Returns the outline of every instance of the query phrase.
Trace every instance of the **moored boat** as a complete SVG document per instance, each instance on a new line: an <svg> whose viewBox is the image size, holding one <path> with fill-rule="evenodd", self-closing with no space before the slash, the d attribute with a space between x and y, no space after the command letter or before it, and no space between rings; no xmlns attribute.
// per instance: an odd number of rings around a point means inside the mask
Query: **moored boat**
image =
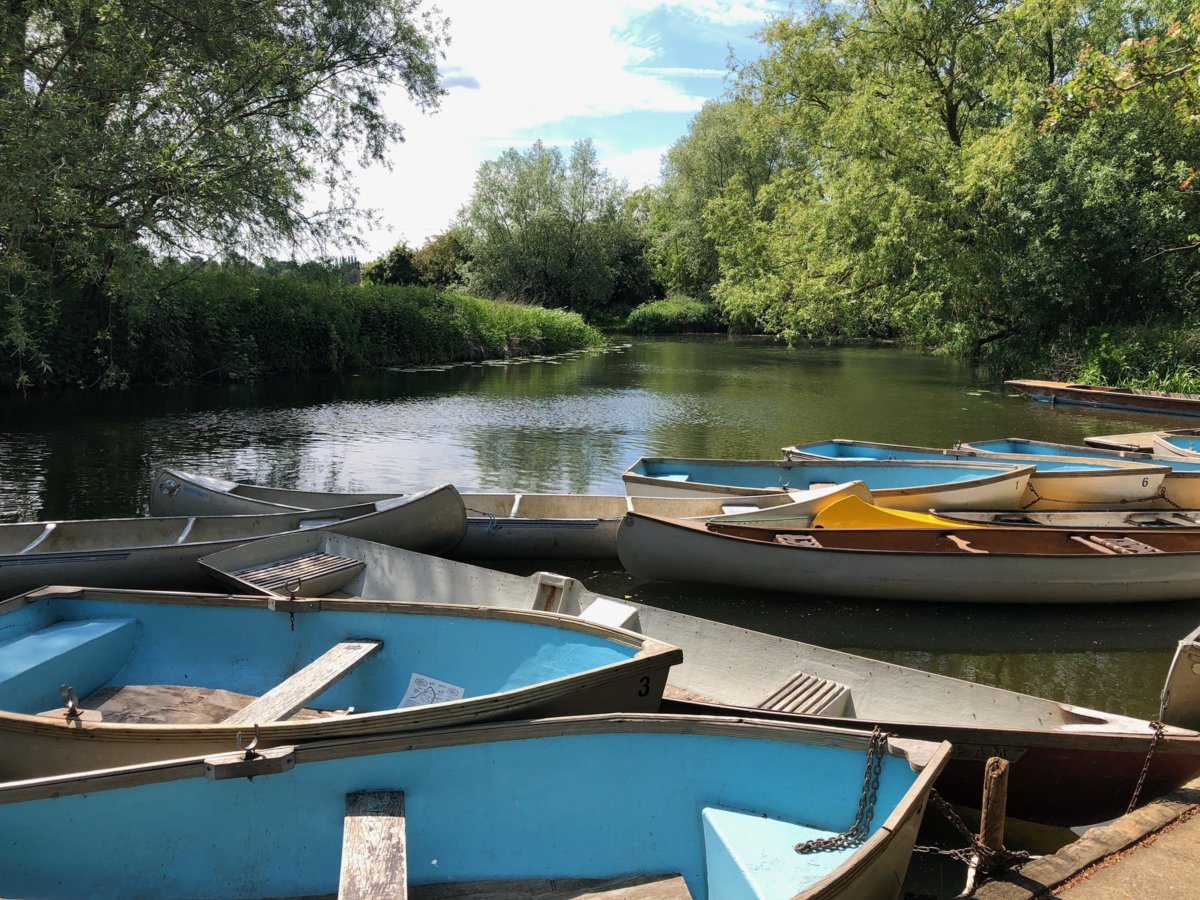
<svg viewBox="0 0 1200 900"><path fill-rule="evenodd" d="M15 779L231 750L240 734L263 748L305 740L430 728L471 721L559 714L656 709L669 667L680 660L680 651L653 639L575 617L502 608L346 600L332 601L48 587L0 602L0 778Z"/></svg>
<svg viewBox="0 0 1200 900"><path fill-rule="evenodd" d="M5 896L78 897L84 871L88 897L381 897L554 896L690 898L895 898L901 885L932 784L949 754L945 744L896 742L866 733L748 721L655 715L570 718L444 730L416 735L302 745L263 753L235 753L0 786L0 890ZM64 847L71 847L71 865L63 866Z"/></svg>
<svg viewBox="0 0 1200 900"><path fill-rule="evenodd" d="M990 461L1034 466L1017 507L1036 509L1118 505L1141 506L1151 505L1159 499L1163 480L1172 470L1164 463L1116 458L1094 459L1070 456L1053 456L1042 453L996 453L964 448L941 449L841 439L792 445L782 450L786 458L804 460L916 460L977 463ZM924 508L962 508L934 502Z"/></svg>
<svg viewBox="0 0 1200 900"><path fill-rule="evenodd" d="M999 754L1013 763L1007 806L1012 816L1066 824L1097 821L1124 813L1139 778L1153 728L1148 722L922 671L629 600L600 596L575 579L545 572L523 577L335 535L292 535L262 540L206 558L202 563L221 572L232 591L280 596L329 589L336 594L456 604L469 597L472 603L554 611L639 631L682 649L685 658L669 671L663 709L687 710L692 703L758 709L730 714L784 715L804 721L852 728L878 724L891 734L952 741L955 756L937 784L945 796L970 805L978 804L984 759ZM1159 739L1143 790L1147 796L1166 790L1200 772L1200 716L1200 672L1182 650L1170 677L1174 699L1161 717L1171 724ZM335 584L297 578L315 556L349 573ZM1200 639L1194 633L1179 645L1200 660Z"/></svg>
<svg viewBox="0 0 1200 900"><path fill-rule="evenodd" d="M811 496L799 492L740 497L633 498L617 495L493 493L461 493L466 512L466 528L459 543L433 551L463 559L616 559L616 532L623 515L630 510L682 517L712 516L788 506L793 514L798 510L817 508L832 492L826 489ZM153 515L202 516L226 510L252 514L323 509L378 501L388 494L316 492L262 487L166 468L155 477L150 494L150 508Z"/></svg>
<svg viewBox="0 0 1200 900"><path fill-rule="evenodd" d="M1195 461L1200 461L1200 436L1193 434L1187 434L1167 432L1160 432L1153 435L1153 442L1156 453L1170 457L1173 465L1176 458Z"/></svg>
<svg viewBox="0 0 1200 900"><path fill-rule="evenodd" d="M1191 415L1200 415L1200 396L1190 394L1041 380L1027 379L1005 380L1005 385L1013 388L1038 401L1143 412Z"/></svg>
<svg viewBox="0 0 1200 900"><path fill-rule="evenodd" d="M756 491L783 493L861 480L879 505L921 511L936 506L947 508L1015 508L1023 496L1035 467L994 461L866 460L719 460L645 457L638 460L621 475L630 496L734 496Z"/></svg>
<svg viewBox="0 0 1200 900"><path fill-rule="evenodd" d="M201 556L260 537L297 530L334 530L357 537L422 551L441 552L458 543L467 526L461 498L452 486L446 485L423 492L367 504L317 511L287 511L268 514L225 516L86 520L0 524L0 599L47 584L65 582L127 588L192 590L208 587L196 562Z"/></svg>
<svg viewBox="0 0 1200 900"><path fill-rule="evenodd" d="M1200 582L1194 577L1200 561L1200 532L1180 529L1145 529L1134 532L1087 529L1082 532L1035 528L788 528L773 524L708 523L628 514L617 539L621 562L633 575L656 580L717 584L812 595L964 603L1106 603L1162 601L1200 598Z"/></svg>

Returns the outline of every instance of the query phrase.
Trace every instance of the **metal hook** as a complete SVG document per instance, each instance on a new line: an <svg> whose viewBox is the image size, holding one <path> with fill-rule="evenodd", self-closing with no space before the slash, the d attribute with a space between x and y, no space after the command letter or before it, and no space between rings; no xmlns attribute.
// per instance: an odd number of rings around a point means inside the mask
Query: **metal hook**
<svg viewBox="0 0 1200 900"><path fill-rule="evenodd" d="M253 758L257 755L255 750L261 738L261 730L259 724L255 723L253 727L254 736L248 745L243 746L243 732L239 730L236 734L236 741L238 749L244 751L244 757L247 761Z"/></svg>
<svg viewBox="0 0 1200 900"><path fill-rule="evenodd" d="M290 600L295 601L302 584L302 579L297 577L293 580L286 583L285 589L288 593Z"/></svg>
<svg viewBox="0 0 1200 900"><path fill-rule="evenodd" d="M63 683L60 687L60 695L66 708L66 718L78 718L81 714L76 693L72 686Z"/></svg>

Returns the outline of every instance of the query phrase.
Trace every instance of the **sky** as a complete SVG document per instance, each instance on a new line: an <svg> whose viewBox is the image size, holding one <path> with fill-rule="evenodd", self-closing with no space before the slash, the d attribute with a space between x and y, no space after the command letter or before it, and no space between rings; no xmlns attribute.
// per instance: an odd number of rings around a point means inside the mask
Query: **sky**
<svg viewBox="0 0 1200 900"><path fill-rule="evenodd" d="M439 69L446 94L435 114L421 113L400 91L386 98L388 113L404 126L406 140L389 151L391 169L378 165L356 172L360 206L376 210L382 227L362 231L363 247L330 248L333 254L355 255L364 261L376 258L402 240L415 248L447 228L469 198L479 166L511 147L526 151L537 140L567 149L577 140L591 138L603 168L635 189L658 181L661 157L680 138L703 103L725 92L729 50L741 61L758 57L761 46L753 36L772 16L787 13L787 0L435 0L450 20L450 43Z"/></svg>

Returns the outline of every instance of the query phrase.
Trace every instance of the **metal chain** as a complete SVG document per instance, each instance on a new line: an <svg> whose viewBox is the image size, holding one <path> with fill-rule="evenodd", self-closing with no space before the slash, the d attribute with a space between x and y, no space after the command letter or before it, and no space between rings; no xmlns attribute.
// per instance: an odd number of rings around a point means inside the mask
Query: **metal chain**
<svg viewBox="0 0 1200 900"><path fill-rule="evenodd" d="M1051 503L1058 503L1076 507L1088 505L1089 501L1058 499L1050 497L1043 497L1032 483L1028 483L1027 488L1034 495L1034 499L1019 508L1028 509L1038 502L1043 501ZM1127 504L1143 504L1159 499L1165 499L1161 487L1159 492L1149 496L1120 501L1122 505ZM1090 501L1093 504L1104 504L1111 505L1111 501Z"/></svg>
<svg viewBox="0 0 1200 900"><path fill-rule="evenodd" d="M1006 867L1031 859L1031 854L1026 851L1013 851L1005 848L993 849L980 842L976 834L972 832L950 803L943 798L935 789L931 789L930 798L950 824L967 840L969 847L963 850L946 851L946 853L969 863L973 855L986 864L985 868L992 869L1000 867Z"/></svg>
<svg viewBox="0 0 1200 900"><path fill-rule="evenodd" d="M1156 747L1163 737L1165 726L1162 721L1155 720L1148 723L1154 732L1139 777L1127 808L1127 814L1134 810L1145 782Z"/></svg>
<svg viewBox="0 0 1200 900"><path fill-rule="evenodd" d="M817 851L848 849L863 842L868 832L873 817L887 735L876 725L868 744L863 783L855 819L849 829L837 835L814 839L796 844L793 850L801 854Z"/></svg>

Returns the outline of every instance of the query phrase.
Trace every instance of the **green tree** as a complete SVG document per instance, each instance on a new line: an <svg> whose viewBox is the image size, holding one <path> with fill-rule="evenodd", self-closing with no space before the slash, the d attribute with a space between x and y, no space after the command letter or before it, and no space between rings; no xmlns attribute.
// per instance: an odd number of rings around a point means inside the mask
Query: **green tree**
<svg viewBox="0 0 1200 900"><path fill-rule="evenodd" d="M614 302L623 276L623 267L641 265L640 254L629 253L630 242L636 240L634 220L623 212L628 190L601 168L591 141L576 142L568 157L539 141L525 153L512 148L479 168L470 201L460 214L459 224L470 237L469 286L481 295L563 307L581 312L595 312ZM621 290L621 301L627 303L626 292Z"/></svg>
<svg viewBox="0 0 1200 900"><path fill-rule="evenodd" d="M423 283L443 288L457 286L464 281L466 269L471 260L468 243L468 236L461 229L452 228L431 238L414 254L414 263L420 272Z"/></svg>
<svg viewBox="0 0 1200 900"><path fill-rule="evenodd" d="M388 144L401 137L401 126L387 115L382 90L394 83L422 108L436 106L440 96L436 65L447 24L434 12L422 10L420 0L358 0L245 3L240 0L177 0L167 5L136 0L117 4L88 0L11 0L0 14L0 119L6 126L0 149L0 278L4 348L22 359L22 371L52 364L41 333L53 324L58 302L80 293L87 302L138 286L149 248L173 252L254 246L341 233L357 211L345 192L348 161L356 157L381 160ZM306 192L320 183L336 197L323 214L306 209Z"/></svg>
<svg viewBox="0 0 1200 900"><path fill-rule="evenodd" d="M384 256L363 266L361 273L361 280L375 284L400 285L414 285L423 283L422 274L416 262L415 252L403 241L396 245Z"/></svg>

